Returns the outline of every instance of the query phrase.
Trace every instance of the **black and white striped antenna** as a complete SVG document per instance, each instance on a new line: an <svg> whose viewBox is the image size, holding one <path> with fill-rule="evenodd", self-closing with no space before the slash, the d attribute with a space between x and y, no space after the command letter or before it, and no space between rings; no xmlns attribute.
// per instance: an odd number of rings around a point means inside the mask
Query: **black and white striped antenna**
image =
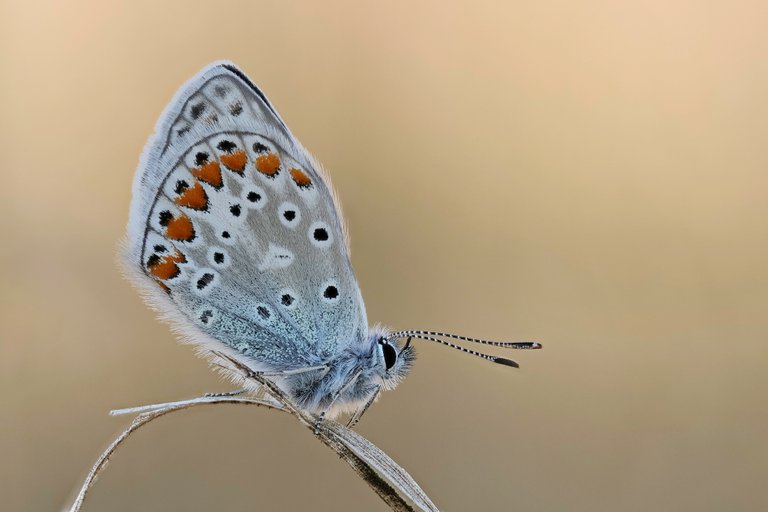
<svg viewBox="0 0 768 512"><path fill-rule="evenodd" d="M512 367L519 368L519 364L513 360L487 354L470 349L439 338L441 337L450 338L459 340L502 348L517 349L539 349L543 346L537 342L501 342L462 336L456 334L419 330L407 330L392 333L387 336L386 340L390 340L408 338L403 349L404 351L410 344L412 338L419 339L435 342L494 363Z"/></svg>

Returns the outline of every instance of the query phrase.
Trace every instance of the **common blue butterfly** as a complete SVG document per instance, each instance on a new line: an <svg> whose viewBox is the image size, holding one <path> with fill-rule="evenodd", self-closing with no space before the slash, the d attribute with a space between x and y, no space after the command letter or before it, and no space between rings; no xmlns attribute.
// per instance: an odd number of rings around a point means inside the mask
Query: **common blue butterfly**
<svg viewBox="0 0 768 512"><path fill-rule="evenodd" d="M434 341L496 363L516 367L514 361L477 352L442 339L450 338L504 348L540 348L535 342L497 342L428 331L395 331L368 325L363 299L350 262L347 234L336 197L324 170L296 139L264 95L243 72L230 62L216 62L205 68L180 89L161 116L143 152L135 178L126 240L124 246L124 267L150 305L169 321L185 341L195 344L203 354L221 353L274 380L299 406L321 418L353 412L349 423L354 425L383 389L393 389L407 374L415 358L412 338Z"/></svg>

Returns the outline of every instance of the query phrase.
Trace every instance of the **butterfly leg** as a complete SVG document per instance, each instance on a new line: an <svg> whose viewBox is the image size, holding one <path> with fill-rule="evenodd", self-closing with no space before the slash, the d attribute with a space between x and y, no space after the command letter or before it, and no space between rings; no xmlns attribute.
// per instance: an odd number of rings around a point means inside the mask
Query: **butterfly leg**
<svg viewBox="0 0 768 512"><path fill-rule="evenodd" d="M278 371L255 371L254 374L265 377L285 377L314 371L327 370L329 366L325 365L318 365L290 370Z"/></svg>
<svg viewBox="0 0 768 512"><path fill-rule="evenodd" d="M227 392L223 392L205 393L203 396L207 398L222 397L232 397L240 395L248 391L247 387Z"/></svg>
<svg viewBox="0 0 768 512"><path fill-rule="evenodd" d="M353 428L357 424L368 409L375 401L379 394L381 389L380 385L376 387L376 388L370 399L361 407L357 410L347 423L347 428Z"/></svg>
<svg viewBox="0 0 768 512"><path fill-rule="evenodd" d="M322 412L318 415L317 420L315 424L315 434L319 434L319 427L323 422L327 413L332 407L339 397L343 395L356 381L362 373L362 370L360 370L352 375L346 383L342 386L333 394L330 402Z"/></svg>
<svg viewBox="0 0 768 512"><path fill-rule="evenodd" d="M263 377L285 377L315 371L319 371L328 370L329 366L325 365L310 366L288 370L274 371L256 371L224 354L215 351L211 353L220 359L231 362L247 378L248 375L257 375ZM214 360L211 364L229 372L233 370L230 366L220 364ZM238 391L243 392L248 390L248 387Z"/></svg>

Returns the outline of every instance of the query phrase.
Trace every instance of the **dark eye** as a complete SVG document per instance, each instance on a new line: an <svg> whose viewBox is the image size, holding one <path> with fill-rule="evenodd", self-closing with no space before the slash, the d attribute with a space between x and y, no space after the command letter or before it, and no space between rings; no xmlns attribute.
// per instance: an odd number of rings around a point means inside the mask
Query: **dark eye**
<svg viewBox="0 0 768 512"><path fill-rule="evenodd" d="M385 341L382 345L382 348L385 362L386 370L388 370L393 367L396 362L397 358L397 353L394 347Z"/></svg>

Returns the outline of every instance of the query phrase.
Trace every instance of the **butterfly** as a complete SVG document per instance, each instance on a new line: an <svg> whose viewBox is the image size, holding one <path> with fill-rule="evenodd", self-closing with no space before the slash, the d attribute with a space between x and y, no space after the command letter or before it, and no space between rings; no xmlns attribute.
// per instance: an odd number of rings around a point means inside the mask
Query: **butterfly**
<svg viewBox="0 0 768 512"><path fill-rule="evenodd" d="M380 326L369 327L363 298L350 261L349 241L337 198L325 171L299 142L264 95L244 73L231 62L213 62L184 85L163 112L145 148L134 179L128 227L122 253L124 268L149 305L180 334L182 340L196 345L203 355L221 354L273 380L300 408L324 418L352 412L349 424L354 425L383 390L394 389L408 373L415 359L412 339L430 340L498 364L517 367L515 361L474 351L444 339L452 339L504 348L530 349L542 346L534 342L498 342L423 330L392 331Z"/></svg>

